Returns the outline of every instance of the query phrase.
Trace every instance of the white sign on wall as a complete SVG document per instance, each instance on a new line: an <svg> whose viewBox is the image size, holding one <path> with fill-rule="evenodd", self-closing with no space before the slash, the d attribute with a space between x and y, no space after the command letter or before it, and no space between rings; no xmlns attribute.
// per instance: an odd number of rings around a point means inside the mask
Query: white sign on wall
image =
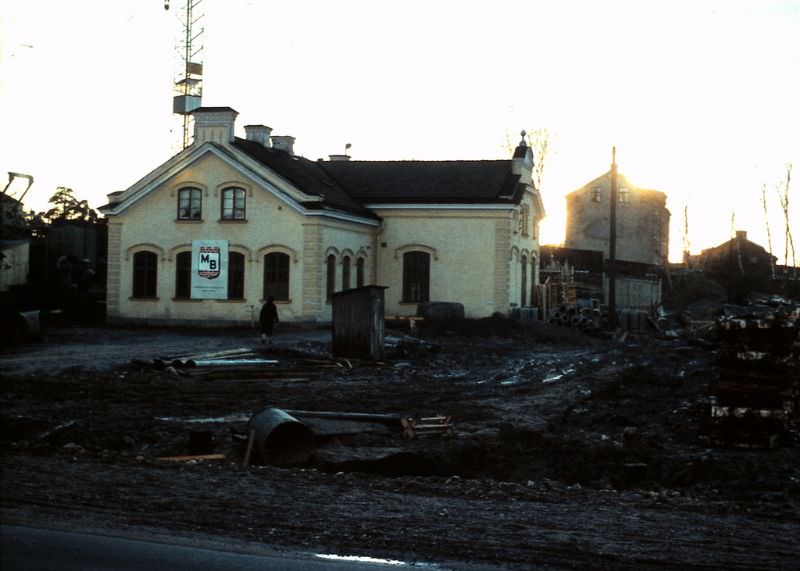
<svg viewBox="0 0 800 571"><path fill-rule="evenodd" d="M228 240L192 240L191 292L191 299L228 299Z"/></svg>

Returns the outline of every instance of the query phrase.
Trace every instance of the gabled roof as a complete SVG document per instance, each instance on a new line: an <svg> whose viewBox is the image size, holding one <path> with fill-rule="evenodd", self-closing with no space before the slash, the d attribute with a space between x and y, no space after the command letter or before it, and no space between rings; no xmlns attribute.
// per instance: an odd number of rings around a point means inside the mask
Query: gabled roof
<svg viewBox="0 0 800 571"><path fill-rule="evenodd" d="M327 206L372 218L377 218L373 213L362 206L359 202L355 200L316 162L279 150L268 148L257 142L236 138L232 145L236 149L241 151L270 169L290 182L305 194L321 196L322 200L318 202L307 202L302 204L307 208L323 208Z"/></svg>
<svg viewBox="0 0 800 571"><path fill-rule="evenodd" d="M511 160L470 161L335 161L318 163L354 198L366 204L375 203L509 203L517 199L524 189L519 183L520 177L511 173Z"/></svg>
<svg viewBox="0 0 800 571"><path fill-rule="evenodd" d="M641 188L633 185L627 177L621 173L617 173L617 188L627 188L643 195L650 194L656 196L666 197L665 193L657 190ZM596 187L610 188L611 180L611 172L610 170L577 189L567 194L568 197L586 189Z"/></svg>
<svg viewBox="0 0 800 571"><path fill-rule="evenodd" d="M527 186L520 183L520 175L512 173L512 160L435 161L313 161L245 139L237 138L229 145L207 142L197 147L189 147L155 169L119 195L111 203L100 208L104 214L116 214L128 208L182 168L209 152L234 166L239 165L245 174L255 177L278 193L283 193L301 209L334 215L356 216L362 219L381 220L368 206L379 204L488 204L507 205L519 203ZM272 186L281 178L285 183L281 192ZM271 183L267 171L274 175Z"/></svg>

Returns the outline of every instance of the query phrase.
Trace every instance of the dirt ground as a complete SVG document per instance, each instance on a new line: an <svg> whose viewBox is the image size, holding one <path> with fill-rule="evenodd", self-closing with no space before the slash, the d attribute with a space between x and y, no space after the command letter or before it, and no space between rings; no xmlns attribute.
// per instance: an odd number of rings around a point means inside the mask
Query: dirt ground
<svg viewBox="0 0 800 571"><path fill-rule="evenodd" d="M707 389L715 374L715 343L629 335L625 340L590 337L545 324L523 326L501 319L486 319L421 332L415 339L391 329L389 354L382 364L330 361L330 334L322 329L282 331L273 346L263 348L250 330L182 331L100 328L55 328L46 340L0 353L0 452L2 456L2 521L130 534L165 532L182 537L203 536L273 545L284 549L438 563L447 568L466 569L470 565L510 569L796 569L800 548L800 451L789 444L761 450L712 448L707 437ZM417 416L452 415L454 434L404 438L398 428L351 434L317 434L312 460L300 467L244 466L248 417L267 407ZM277 360L282 374L203 375L153 366L151 360L239 349ZM211 433L211 452L225 456L222 460L175 462L160 458L191 453L192 433Z"/></svg>

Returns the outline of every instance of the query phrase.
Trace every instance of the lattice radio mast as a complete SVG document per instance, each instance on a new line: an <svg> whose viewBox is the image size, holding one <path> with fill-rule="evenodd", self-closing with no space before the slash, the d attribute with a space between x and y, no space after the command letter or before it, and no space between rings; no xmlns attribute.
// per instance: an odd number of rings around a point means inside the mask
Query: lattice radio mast
<svg viewBox="0 0 800 571"><path fill-rule="evenodd" d="M175 73L173 104L173 112L179 120L181 133L180 148L184 149L191 144L192 134L192 123L191 112L201 106L203 69L202 58L204 28L202 20L204 15L202 9L202 0L185 0L177 11L178 19L180 23L180 31L175 48L178 55L179 66ZM170 10L170 0L164 0L164 10Z"/></svg>

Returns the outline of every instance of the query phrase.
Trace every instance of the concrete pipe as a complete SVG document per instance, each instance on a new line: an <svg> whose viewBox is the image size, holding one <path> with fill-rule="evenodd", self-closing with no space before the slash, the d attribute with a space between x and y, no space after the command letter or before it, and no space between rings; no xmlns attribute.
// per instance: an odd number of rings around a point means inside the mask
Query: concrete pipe
<svg viewBox="0 0 800 571"><path fill-rule="evenodd" d="M249 421L249 430L253 434L252 451L252 459L254 463L267 464L286 467L303 465L308 462L312 454L314 446L314 437L310 428L300 421L281 409L269 408L256 413Z"/></svg>

